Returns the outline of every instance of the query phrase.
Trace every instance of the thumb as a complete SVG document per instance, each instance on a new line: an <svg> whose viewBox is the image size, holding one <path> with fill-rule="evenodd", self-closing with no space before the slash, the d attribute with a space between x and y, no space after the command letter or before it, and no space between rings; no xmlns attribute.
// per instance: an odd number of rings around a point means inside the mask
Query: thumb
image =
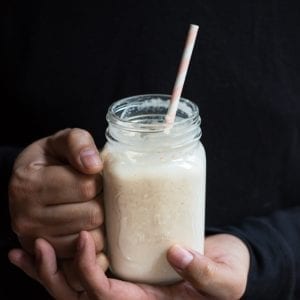
<svg viewBox="0 0 300 300"><path fill-rule="evenodd" d="M233 285L230 279L232 277L227 266L222 265L199 253L190 249L188 250L178 245L174 245L169 250L167 254L167 258L172 267L179 273L179 275L192 284L194 288L211 297L218 299L235 299L235 291L232 291L230 287Z"/></svg>
<svg viewBox="0 0 300 300"><path fill-rule="evenodd" d="M74 168L83 173L88 174L96 174L102 170L102 163L99 152L92 137L88 131L81 129L76 128L72 129L66 129L58 132L47 139L46 149L50 151L50 155L62 161L66 161L71 164Z"/></svg>

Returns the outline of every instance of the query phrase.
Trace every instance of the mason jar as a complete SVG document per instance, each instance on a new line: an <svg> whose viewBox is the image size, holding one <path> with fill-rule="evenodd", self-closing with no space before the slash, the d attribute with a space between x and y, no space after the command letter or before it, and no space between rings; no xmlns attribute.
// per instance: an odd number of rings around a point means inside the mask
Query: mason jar
<svg viewBox="0 0 300 300"><path fill-rule="evenodd" d="M204 234L206 171L206 157L204 147L200 141L201 133L198 107L188 99L181 98L174 123L170 125L165 123L165 117L169 105L170 95L150 94L129 97L115 102L109 107L107 115L108 127L106 133L107 142L102 152L104 166L103 171L105 219L110 267L113 274L124 280L154 284L171 284L181 279L169 264L166 258L167 251L172 245L177 244L203 252Z"/></svg>

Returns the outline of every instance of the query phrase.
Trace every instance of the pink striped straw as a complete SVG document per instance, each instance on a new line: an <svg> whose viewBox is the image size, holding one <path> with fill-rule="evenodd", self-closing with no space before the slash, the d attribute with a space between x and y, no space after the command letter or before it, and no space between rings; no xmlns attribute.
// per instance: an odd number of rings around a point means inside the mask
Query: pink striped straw
<svg viewBox="0 0 300 300"><path fill-rule="evenodd" d="M175 118L180 99L188 69L190 63L191 57L196 39L199 27L198 25L191 24L189 30L187 37L186 42L181 60L178 71L175 83L173 89L171 98L167 113L165 117L165 120L168 125L174 123Z"/></svg>

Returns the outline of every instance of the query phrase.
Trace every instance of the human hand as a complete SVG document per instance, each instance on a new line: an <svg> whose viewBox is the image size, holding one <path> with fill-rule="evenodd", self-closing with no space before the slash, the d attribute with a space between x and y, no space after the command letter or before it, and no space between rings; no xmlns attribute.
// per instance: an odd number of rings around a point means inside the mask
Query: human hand
<svg viewBox="0 0 300 300"><path fill-rule="evenodd" d="M18 250L10 255L10 260L29 275L42 283L54 298L58 300L128 300L164 300L168 299L189 300L198 299L231 300L240 299L245 291L249 266L249 251L242 241L232 235L224 234L213 235L205 239L205 257L190 249L186 254L180 246L173 246L168 252L167 256L170 263L183 278L182 282L169 286L155 286L126 282L121 280L108 278L98 265L96 260L94 243L90 235L86 232L81 232L78 241L78 251L75 258L77 271L85 291L78 293L71 289L66 282L63 273L58 271L54 249L44 240L40 239L36 240L36 252L38 259L35 264L25 252Z"/></svg>
<svg viewBox="0 0 300 300"><path fill-rule="evenodd" d="M78 275L77 268L77 262L73 258L71 259L66 259L60 260L58 264L60 266L58 267L63 273L65 278L68 285L74 290L78 292L83 291L84 291L84 288ZM102 252L96 254L96 263L104 272L108 269L109 265L109 262L107 256ZM20 253L20 249L15 249L11 251L13 252L11 253ZM14 255L16 254L11 254Z"/></svg>
<svg viewBox="0 0 300 300"><path fill-rule="evenodd" d="M97 253L103 249L103 233L100 228L103 221L103 215L101 205L101 195L102 187L100 171L102 170L102 163L97 149L93 139L88 132L80 129L65 129L53 135L34 142L21 153L15 162L9 188L9 202L13 229L17 234L22 245L28 252L33 253L34 249L34 241L39 237L46 239L54 248L56 253L59 258L73 257L78 233L82 230L89 231L95 242Z"/></svg>

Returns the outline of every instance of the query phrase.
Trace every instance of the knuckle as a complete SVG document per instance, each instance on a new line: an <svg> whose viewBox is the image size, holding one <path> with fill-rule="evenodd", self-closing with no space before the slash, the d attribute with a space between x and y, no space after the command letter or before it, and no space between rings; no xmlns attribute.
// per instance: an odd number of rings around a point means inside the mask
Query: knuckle
<svg viewBox="0 0 300 300"><path fill-rule="evenodd" d="M21 192L21 187L19 183L19 180L13 175L9 183L8 190L8 195L10 200L12 201L16 199L17 199Z"/></svg>
<svg viewBox="0 0 300 300"><path fill-rule="evenodd" d="M198 275L195 277L198 279L196 283L197 288L200 289L206 288L212 284L214 280L216 272L216 266L213 264L209 262L208 262L199 270L198 271Z"/></svg>
<svg viewBox="0 0 300 300"><path fill-rule="evenodd" d="M95 183L91 180L85 180L81 182L78 187L79 187L79 191L82 199L85 200L90 200L94 198L96 194Z"/></svg>
<svg viewBox="0 0 300 300"><path fill-rule="evenodd" d="M51 149L55 148L56 141L61 139L63 136L68 135L68 134L71 130L71 128L65 128L65 129L57 131L57 132L52 135L48 137L46 142L47 144L50 148Z"/></svg>
<svg viewBox="0 0 300 300"><path fill-rule="evenodd" d="M68 142L71 144L79 140L86 139L91 139L91 136L89 132L83 129L78 128L74 128L70 130L69 129L68 136Z"/></svg>
<svg viewBox="0 0 300 300"><path fill-rule="evenodd" d="M18 219L12 219L11 222L11 227L14 233L19 236L21 235L23 226L22 225L23 222Z"/></svg>
<svg viewBox="0 0 300 300"><path fill-rule="evenodd" d="M95 244L96 248L96 252L99 253L104 250L105 245L105 241L103 231L103 226L101 226L96 229L90 232L92 234Z"/></svg>
<svg viewBox="0 0 300 300"><path fill-rule="evenodd" d="M19 217L17 218L12 218L11 225L13 231L19 236L25 236L29 235L29 232L32 235L34 231L34 226L32 222L31 222L29 218Z"/></svg>
<svg viewBox="0 0 300 300"><path fill-rule="evenodd" d="M60 130L53 134L54 135L49 136L49 140L52 141L64 135L69 133L72 129L70 128L66 128L61 130Z"/></svg>
<svg viewBox="0 0 300 300"><path fill-rule="evenodd" d="M91 208L89 212L89 226L92 228L96 228L100 226L102 224L103 218L102 210L98 207L100 206L96 206L96 207Z"/></svg>
<svg viewBox="0 0 300 300"><path fill-rule="evenodd" d="M209 279L209 280L214 277L215 271L216 273L216 269L214 265L215 264L209 263L207 263L204 267L202 271L202 276L205 278Z"/></svg>
<svg viewBox="0 0 300 300"><path fill-rule="evenodd" d="M36 199L39 199L38 195L41 187L38 181L38 176L28 174L28 176L23 172L19 170L16 170L13 175L9 183L8 188L9 208L11 219L11 226L13 231L19 236L30 236L36 233L37 229L36 217L39 210L40 202Z"/></svg>
<svg viewBox="0 0 300 300"><path fill-rule="evenodd" d="M31 197L38 192L40 188L39 177L40 176L36 176L34 164L30 164L16 169L15 169L12 175L8 188L9 197L13 200L33 198Z"/></svg>

